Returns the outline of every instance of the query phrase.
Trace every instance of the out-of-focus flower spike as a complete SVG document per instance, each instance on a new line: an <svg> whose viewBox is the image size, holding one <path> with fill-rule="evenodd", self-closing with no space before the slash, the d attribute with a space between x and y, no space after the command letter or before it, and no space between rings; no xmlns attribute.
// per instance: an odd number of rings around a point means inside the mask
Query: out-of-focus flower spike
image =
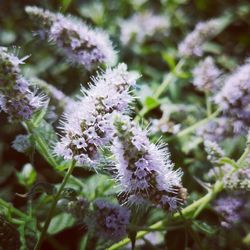
<svg viewBox="0 0 250 250"><path fill-rule="evenodd" d="M225 153L221 147L215 142L209 141L210 140L205 140L204 142L205 150L207 153L207 159L213 164L217 164L220 158L224 157L225 155Z"/></svg>
<svg viewBox="0 0 250 250"><path fill-rule="evenodd" d="M130 211L128 208L117 205L112 204L104 200L96 200L94 203L94 209L93 213L86 217L85 221L87 225L90 232L96 234L104 239L109 240L115 242L121 240L126 234L127 225L129 224L130 215Z"/></svg>
<svg viewBox="0 0 250 250"><path fill-rule="evenodd" d="M204 61L200 62L197 67L193 70L193 76L194 78L193 83L199 90L204 91L208 91L213 92L218 91L219 87L220 87L217 80L221 73L219 69L216 66L212 57L207 57Z"/></svg>
<svg viewBox="0 0 250 250"><path fill-rule="evenodd" d="M219 93L215 96L214 100L224 112L226 116L230 117L234 120L232 124L233 124L234 132L236 134L247 134L250 123L250 62L248 61L244 65L239 67L235 72L226 79L223 87Z"/></svg>
<svg viewBox="0 0 250 250"><path fill-rule="evenodd" d="M134 43L141 44L149 39L153 39L158 36L159 37L165 36L168 34L169 26L169 21L167 17L166 16L156 15L150 12L142 12L144 13L134 14L133 16L126 20L121 21L120 25L121 31L121 35L120 39L123 45L128 45L134 42Z"/></svg>
<svg viewBox="0 0 250 250"><path fill-rule="evenodd" d="M204 43L216 36L218 34L231 22L232 18L229 14L228 16L226 16L221 18L213 19L203 22L199 22L195 27L193 31L186 36L184 40L180 43L178 48L179 52L179 55L185 57L200 57L202 56L204 52L203 47Z"/></svg>
<svg viewBox="0 0 250 250"><path fill-rule="evenodd" d="M54 43L70 62L82 65L88 70L95 68L101 64L113 65L116 61L116 54L108 35L103 31L99 29L92 29L79 19L69 16L65 16L59 13L55 13L36 7L27 6L25 10L30 16L41 28L39 32L42 34L42 37L47 36L48 40Z"/></svg>

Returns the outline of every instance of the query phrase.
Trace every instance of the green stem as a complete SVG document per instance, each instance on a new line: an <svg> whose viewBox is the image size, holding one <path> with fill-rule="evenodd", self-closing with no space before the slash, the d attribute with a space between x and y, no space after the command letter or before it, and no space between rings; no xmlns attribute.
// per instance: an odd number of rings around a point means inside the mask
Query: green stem
<svg viewBox="0 0 250 250"><path fill-rule="evenodd" d="M209 116L190 126L182 130L176 134L168 138L167 141L170 141L176 138L179 138L190 133L194 131L201 126L205 124L219 115L221 111L219 108L218 110L217 110Z"/></svg>
<svg viewBox="0 0 250 250"><path fill-rule="evenodd" d="M178 212L173 215L173 219L177 219L176 220L181 218L181 216L190 216L190 214L194 213L201 205L204 209L204 207L217 196L217 194L223 190L223 184L221 181L217 181L214 186L214 188L210 191L203 197L196 201L190 205L183 209L182 208L181 214ZM163 227L166 223L166 221L165 220L161 220L150 226L149 227L150 230L144 231L139 231L137 234L136 238L139 239L143 237L151 231L156 230ZM124 246L130 242L130 238L126 238L121 241L111 246L108 250L114 250L119 249ZM200 209L201 213L202 209ZM196 216L198 215L197 213Z"/></svg>
<svg viewBox="0 0 250 250"><path fill-rule="evenodd" d="M0 200L0 206L7 208L10 212L25 220L29 220L30 218L30 217L18 209L17 210L14 206L13 208L13 205L1 199Z"/></svg>
<svg viewBox="0 0 250 250"><path fill-rule="evenodd" d="M174 72L169 72L166 77L153 95L154 100L155 99L158 99L167 88L170 83L176 80L177 76L176 76L182 67L185 62L184 59L183 59L178 62L178 63L175 67L173 71ZM140 112L138 114L135 119L137 121L145 116L145 115L151 110L144 106Z"/></svg>
<svg viewBox="0 0 250 250"><path fill-rule="evenodd" d="M242 166L244 163L246 159L250 153L250 146L246 145L248 146L246 147L244 152L239 159L238 158L237 165L240 167L238 168L242 167Z"/></svg>
<svg viewBox="0 0 250 250"><path fill-rule="evenodd" d="M37 146L39 152L49 164L55 168L59 165L56 161L49 149L49 147L45 140L37 133L34 130L34 126L31 121L24 123L24 124L29 133L32 133L36 142ZM70 180L76 184L81 187L83 187L83 184L78 179L73 176L70 176Z"/></svg>
<svg viewBox="0 0 250 250"><path fill-rule="evenodd" d="M31 121L27 121L29 122L25 122L27 129L32 135L33 136L38 147L37 147L39 151L51 166L55 167L54 168L58 166L57 162L56 161L52 155L49 149L49 147L45 141L35 130L35 128Z"/></svg>
<svg viewBox="0 0 250 250"><path fill-rule="evenodd" d="M69 178L72 173L75 166L75 162L72 162L71 166L68 169L66 175L65 175L61 185L57 193L54 198L54 200L48 213L48 215L41 233L38 241L36 245L34 250L39 250L41 246L43 240L46 234L52 218L58 201L65 186Z"/></svg>
<svg viewBox="0 0 250 250"><path fill-rule="evenodd" d="M250 246L250 233L249 233L244 237L243 242L243 243Z"/></svg>
<svg viewBox="0 0 250 250"><path fill-rule="evenodd" d="M207 115L208 117L212 114L212 110L211 101L209 99L209 92L207 91L205 92L206 104Z"/></svg>
<svg viewBox="0 0 250 250"><path fill-rule="evenodd" d="M206 205L210 203L223 189L224 188L222 180L218 180L214 185L212 189L204 196L198 200L181 210L181 213L178 212L173 215L173 219L177 220L178 219L182 218L182 216L194 218L198 216L201 211L206 207ZM128 244L131 240L128 238L126 238L121 241L111 246L108 250L114 250L119 249L124 246ZM250 148L248 145L247 147L242 155L237 162L241 167L241 165L245 160L249 154L250 152ZM161 220L150 226L149 225L149 229L151 229L156 230L161 228L166 224L166 220ZM139 231L137 234L136 238L139 239L141 238L150 232L149 230L145 231Z"/></svg>

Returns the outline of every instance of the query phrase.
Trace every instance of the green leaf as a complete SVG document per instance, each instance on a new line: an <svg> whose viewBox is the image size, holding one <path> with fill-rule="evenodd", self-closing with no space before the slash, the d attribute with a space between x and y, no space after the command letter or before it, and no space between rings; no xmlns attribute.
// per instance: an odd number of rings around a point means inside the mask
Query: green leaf
<svg viewBox="0 0 250 250"><path fill-rule="evenodd" d="M102 197L113 194L117 193L117 191L115 187L114 186L114 181L110 179L110 177L109 176L98 174L100 175L94 175L89 178L85 181L85 187L83 191L85 196L92 200L98 197Z"/></svg>
<svg viewBox="0 0 250 250"><path fill-rule="evenodd" d="M72 215L66 213L62 213L54 217L51 221L50 225L48 229L48 233L54 235L52 234L56 234L62 231L67 228L69 228L73 226L75 222L75 220Z"/></svg>
<svg viewBox="0 0 250 250"><path fill-rule="evenodd" d="M157 105L158 107L160 103L154 98L149 96L147 97L146 98L144 103L148 110L151 110L157 107Z"/></svg>
<svg viewBox="0 0 250 250"><path fill-rule="evenodd" d="M31 121L34 127L38 127L42 121L42 120L44 117L47 111L47 108L43 108L41 109L34 114L32 118L32 121Z"/></svg>
<svg viewBox="0 0 250 250"><path fill-rule="evenodd" d="M68 9L70 5L72 0L61 0L62 7L61 12L63 12L63 13Z"/></svg>
<svg viewBox="0 0 250 250"><path fill-rule="evenodd" d="M44 157L49 164L55 168L59 165L58 164L56 160L53 156L51 151L52 149L52 145L56 142L57 138L56 134L52 126L44 120L42 119L38 127L34 127L34 125L31 121L31 123L26 122L29 129L32 133L31 136L31 140L34 144L38 150L40 154Z"/></svg>
<svg viewBox="0 0 250 250"><path fill-rule="evenodd" d="M207 52L208 52L219 55L220 54L222 53L222 46L219 45L219 44L212 42L206 42L203 46L204 51Z"/></svg>
<svg viewBox="0 0 250 250"><path fill-rule="evenodd" d="M173 57L167 53L165 52L163 52L162 55L163 58L166 63L167 63L171 70L172 71L175 69L176 63Z"/></svg>
<svg viewBox="0 0 250 250"><path fill-rule="evenodd" d="M249 246L250 246L250 233L243 239L243 243Z"/></svg>
<svg viewBox="0 0 250 250"><path fill-rule="evenodd" d="M196 231L198 231L205 234L211 236L209 235L213 235L215 234L217 230L212 226L208 224L207 223L202 221L196 221L198 220L194 221L193 220L192 228Z"/></svg>

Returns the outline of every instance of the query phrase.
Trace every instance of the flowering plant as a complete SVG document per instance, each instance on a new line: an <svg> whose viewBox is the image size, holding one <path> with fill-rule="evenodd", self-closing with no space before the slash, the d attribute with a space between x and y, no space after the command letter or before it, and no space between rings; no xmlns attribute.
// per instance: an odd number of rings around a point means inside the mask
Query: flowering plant
<svg viewBox="0 0 250 250"><path fill-rule="evenodd" d="M233 56L227 51L234 46L224 38L230 34L230 28L244 19L245 28L250 11L250 4L242 4L232 9L229 4L225 10L204 20L194 19L187 15L185 1L161 1L160 7L155 3L143 1L104 1L87 4L62 1L61 9L48 2L46 7L16 5L23 7L21 12L16 15L25 21L13 27L13 40L8 42L8 34L0 38L0 116L1 124L0 165L1 170L0 185L0 249L110 249L180 249L246 249L250 244L249 201L250 181L250 65L244 43L234 50ZM18 51L13 48L14 43L21 47ZM10 2L11 8L7 11L17 11ZM7 21L2 27L8 28Z"/></svg>

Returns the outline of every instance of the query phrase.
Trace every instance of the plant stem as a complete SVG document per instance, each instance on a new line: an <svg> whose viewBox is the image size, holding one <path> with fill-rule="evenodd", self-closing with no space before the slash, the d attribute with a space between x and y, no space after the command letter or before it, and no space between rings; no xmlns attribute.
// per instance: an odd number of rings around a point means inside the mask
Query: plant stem
<svg viewBox="0 0 250 250"><path fill-rule="evenodd" d="M38 241L36 245L34 250L39 250L41 246L43 240L47 232L47 230L48 228L54 213L57 203L64 188L71 174L72 173L75 166L75 162L72 162L71 166L68 169L66 175L65 175L61 185L57 193L54 198L54 200L49 211L43 228Z"/></svg>
<svg viewBox="0 0 250 250"><path fill-rule="evenodd" d="M192 132L201 126L205 124L211 120L218 116L221 111L219 108L218 110L217 110L209 116L186 128L182 130L176 134L168 138L166 141L170 141L176 138L179 138Z"/></svg>
<svg viewBox="0 0 250 250"><path fill-rule="evenodd" d="M244 152L239 159L238 158L237 164L239 167L243 167L241 166L243 165L245 160L248 156L250 153L250 146L246 145L248 146L246 147Z"/></svg>
<svg viewBox="0 0 250 250"><path fill-rule="evenodd" d="M210 116L212 112L212 108L210 99L209 98L209 92L207 91L205 92L206 104L207 116Z"/></svg>
<svg viewBox="0 0 250 250"><path fill-rule="evenodd" d="M249 245L250 245L250 233L249 233L244 237L243 242L244 244Z"/></svg>
<svg viewBox="0 0 250 250"><path fill-rule="evenodd" d="M25 122L25 126L26 126L28 131L31 133L34 138L36 143L37 143L38 147L37 147L39 151L51 166L55 167L54 168L58 166L57 162L56 161L49 150L49 147L45 141L35 130L35 128L31 121L27 121L29 122Z"/></svg>
<svg viewBox="0 0 250 250"><path fill-rule="evenodd" d="M223 183L220 179L214 185L212 189L204 196L198 200L181 210L181 213L178 212L173 215L173 219L178 220L176 219L180 219L182 216L189 217L191 214L191 218L197 217L200 212L205 208L207 204L213 200L223 189L224 188ZM119 249L123 246L124 246L130 242L130 238L126 238L121 241L111 246L108 250L114 250ZM238 159L237 164L241 166L241 165L249 154L250 152L250 146L247 146L241 157ZM166 220L161 220L152 225L147 228L155 230L162 228L166 223ZM148 231L140 231L138 232L136 237L137 239L141 238L150 232L150 230L146 230ZM247 240L248 240L250 236L248 236ZM192 213L194 213L193 215L192 217Z"/></svg>
<svg viewBox="0 0 250 250"><path fill-rule="evenodd" d="M19 217L24 219L25 220L29 220L30 218L30 217L18 209L14 207L13 206L13 205L1 199L0 200L0 206L7 208L8 210Z"/></svg>
<svg viewBox="0 0 250 250"><path fill-rule="evenodd" d="M183 59L178 62L173 71L174 72L169 72L166 77L161 84L157 89L153 95L152 97L155 99L158 99L167 88L170 83L176 80L177 76L176 76L185 62ZM145 116L145 115L151 110L144 106L140 112L138 114L135 119L137 121Z"/></svg>
<svg viewBox="0 0 250 250"><path fill-rule="evenodd" d="M191 213L193 213L202 206L202 209L200 209L200 213L204 207L211 201L215 198L217 194L223 190L223 184L221 181L217 181L214 186L212 190L208 192L205 196L196 201L190 205L183 209L182 208L181 214L178 212L173 215L173 219L178 220L176 219L180 219L182 215L185 216L190 216ZM130 238L126 238L121 241L111 246L108 250L114 250L119 249L124 246L130 242ZM148 229L155 230L156 230L163 227L166 223L165 219L160 221L148 227L150 228ZM139 239L141 238L150 232L150 230L146 230L148 231L139 231L137 234L136 238ZM196 216L198 215L197 213Z"/></svg>

